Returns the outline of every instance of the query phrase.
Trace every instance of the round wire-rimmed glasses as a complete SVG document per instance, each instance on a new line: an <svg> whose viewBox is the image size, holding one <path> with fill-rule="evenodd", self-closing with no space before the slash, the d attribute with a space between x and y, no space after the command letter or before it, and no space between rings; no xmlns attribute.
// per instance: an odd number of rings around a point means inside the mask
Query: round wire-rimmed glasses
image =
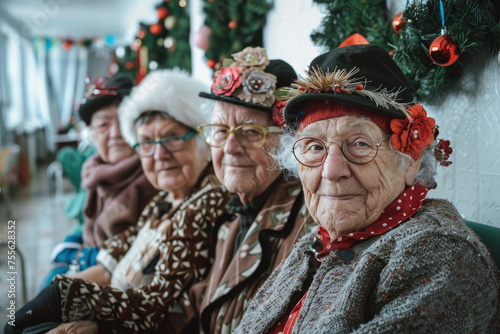
<svg viewBox="0 0 500 334"><path fill-rule="evenodd" d="M219 148L225 145L231 133L233 133L241 146L245 148L252 149L260 148L264 143L268 133L282 133L282 129L276 126L267 127L257 124L243 124L231 129L227 126L219 124L209 124L198 127L198 131L209 146Z"/></svg>
<svg viewBox="0 0 500 334"><path fill-rule="evenodd" d="M161 146L166 152L171 153L177 152L183 150L185 145L185 141L197 133L195 130L190 130L186 135L182 136L178 135L167 137L162 138L156 141L151 139L141 141L135 144L134 144L133 148L139 156L146 157L152 156L154 153L156 148L156 144L160 144Z"/></svg>
<svg viewBox="0 0 500 334"><path fill-rule="evenodd" d="M341 150L345 158L349 161L355 164L366 164L374 160L378 152L379 146L383 144L390 136L388 136L378 143L374 138L366 134L356 133L345 137L340 143ZM305 137L296 141L293 146L292 152L299 163L307 167L317 167L322 165L325 161L329 151L329 146L335 143L339 143L339 141L325 143L320 139L312 137Z"/></svg>

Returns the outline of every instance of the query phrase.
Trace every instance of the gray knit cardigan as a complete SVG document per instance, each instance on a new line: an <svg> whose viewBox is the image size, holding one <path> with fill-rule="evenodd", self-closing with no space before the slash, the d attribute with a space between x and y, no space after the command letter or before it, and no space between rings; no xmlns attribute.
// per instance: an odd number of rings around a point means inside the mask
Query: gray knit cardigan
<svg viewBox="0 0 500 334"><path fill-rule="evenodd" d="M413 218L386 233L356 244L348 251L336 250L324 258L315 274L308 274L314 261L311 256L304 253L313 241L315 234L306 235L298 242L289 256L271 275L258 292L245 314L240 325L233 333L267 333L294 307L305 291L308 293L292 333L477 333L496 332L488 326L497 308L498 272L486 248L466 225L452 204L444 200L426 199ZM310 275L309 283L304 283Z"/></svg>

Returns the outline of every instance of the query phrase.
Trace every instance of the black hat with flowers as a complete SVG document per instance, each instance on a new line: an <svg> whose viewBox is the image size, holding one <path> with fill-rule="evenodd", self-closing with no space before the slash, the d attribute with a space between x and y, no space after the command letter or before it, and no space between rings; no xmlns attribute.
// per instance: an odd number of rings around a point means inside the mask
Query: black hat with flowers
<svg viewBox="0 0 500 334"><path fill-rule="evenodd" d="M284 61L279 59L273 60L268 60L265 49L258 47L247 47L242 51L233 55L234 62L227 66L225 66L215 73L211 89L211 93L201 92L199 96L205 98L229 103L239 105L273 114L279 104L282 109L283 102L282 100L286 95L291 84L297 77L295 71L289 64Z"/></svg>
<svg viewBox="0 0 500 334"><path fill-rule="evenodd" d="M368 44L366 45L352 45L332 50L315 58L311 63L305 77L299 77L292 86L287 104L284 110L284 118L286 125L295 129L304 113L302 107L307 100L325 100L341 103L391 118L405 119L408 115L406 110L413 101L412 89L401 70L388 53L378 46Z"/></svg>
<svg viewBox="0 0 500 334"><path fill-rule="evenodd" d="M317 57L312 61L305 76L299 78L292 84L287 97L287 102L282 114L286 127L293 131L304 128L310 123L329 118L351 115L367 117L382 128L387 134L391 134L391 143L392 147L410 156L415 160L419 159L423 149L433 144L438 133L434 118L428 116L422 105L414 103L411 87L399 67L385 50L375 45L352 45L338 48ZM450 164L447 160L452 151L448 141L441 140L436 148L436 158L444 167ZM355 108L335 108L341 105Z"/></svg>
<svg viewBox="0 0 500 334"><path fill-rule="evenodd" d="M86 86L84 96L81 102L79 109L80 118L88 125L90 124L92 115L98 110L111 105L120 103L125 96L129 94L134 85L132 79L125 75L116 75L115 77L109 78L104 78L102 77L91 81L86 77Z"/></svg>

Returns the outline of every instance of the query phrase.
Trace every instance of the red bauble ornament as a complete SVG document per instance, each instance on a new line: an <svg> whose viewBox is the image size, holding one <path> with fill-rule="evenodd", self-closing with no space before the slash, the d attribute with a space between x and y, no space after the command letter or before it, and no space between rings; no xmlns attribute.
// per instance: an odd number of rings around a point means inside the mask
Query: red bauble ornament
<svg viewBox="0 0 500 334"><path fill-rule="evenodd" d="M137 36L140 40L141 39L145 37L145 31L141 29L137 34Z"/></svg>
<svg viewBox="0 0 500 334"><path fill-rule="evenodd" d="M402 16L402 11L395 16L393 20L392 25L396 33L397 34L401 33L402 29L406 26L407 21Z"/></svg>
<svg viewBox="0 0 500 334"><path fill-rule="evenodd" d="M213 59L209 59L207 62L207 66L213 69L214 68L216 63Z"/></svg>
<svg viewBox="0 0 500 334"><path fill-rule="evenodd" d="M433 41L429 49L429 55L433 62L440 66L450 66L458 60L460 54L459 49L457 45L453 39L449 34L444 33Z"/></svg>
<svg viewBox="0 0 500 334"><path fill-rule="evenodd" d="M169 15L169 11L168 9L164 7L161 7L157 9L157 15L159 20L163 20Z"/></svg>
<svg viewBox="0 0 500 334"><path fill-rule="evenodd" d="M228 25L230 29L234 29L235 28L237 24L235 20L231 20L233 21L230 21Z"/></svg>
<svg viewBox="0 0 500 334"><path fill-rule="evenodd" d="M66 40L62 42L62 49L66 51L69 51L71 49L73 42L70 40Z"/></svg>
<svg viewBox="0 0 500 334"><path fill-rule="evenodd" d="M150 26L150 30L153 35L158 35L162 32L163 28L163 26L161 24L157 23Z"/></svg>

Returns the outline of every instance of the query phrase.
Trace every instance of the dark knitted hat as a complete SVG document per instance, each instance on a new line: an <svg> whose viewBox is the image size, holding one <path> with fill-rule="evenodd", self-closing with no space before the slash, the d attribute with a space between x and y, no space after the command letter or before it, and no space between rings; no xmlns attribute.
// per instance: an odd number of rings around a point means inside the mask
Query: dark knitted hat
<svg viewBox="0 0 500 334"><path fill-rule="evenodd" d="M268 60L265 50L259 47L255 48L247 47L242 51L233 55L235 62L229 66L223 67L216 73L213 81L211 93L201 92L199 96L205 98L239 105L254 109L260 110L272 114L274 104L281 98L286 95L285 87L289 88L290 84L297 78L295 71L289 64L282 60Z"/></svg>
<svg viewBox="0 0 500 334"><path fill-rule="evenodd" d="M87 80L85 92L79 108L79 114L81 119L88 125L90 124L92 115L98 110L113 104L119 104L125 96L129 94L134 84L132 80L128 76L122 75L118 75L112 78L100 78L91 82Z"/></svg>
<svg viewBox="0 0 500 334"><path fill-rule="evenodd" d="M296 129L305 112L303 106L309 100L326 100L344 104L390 118L407 118L407 108L413 103L413 96L410 86L401 70L386 51L376 45L352 45L333 50L317 57L311 63L305 78L300 78L293 83L289 94L290 98L284 109L283 114L286 126Z"/></svg>

